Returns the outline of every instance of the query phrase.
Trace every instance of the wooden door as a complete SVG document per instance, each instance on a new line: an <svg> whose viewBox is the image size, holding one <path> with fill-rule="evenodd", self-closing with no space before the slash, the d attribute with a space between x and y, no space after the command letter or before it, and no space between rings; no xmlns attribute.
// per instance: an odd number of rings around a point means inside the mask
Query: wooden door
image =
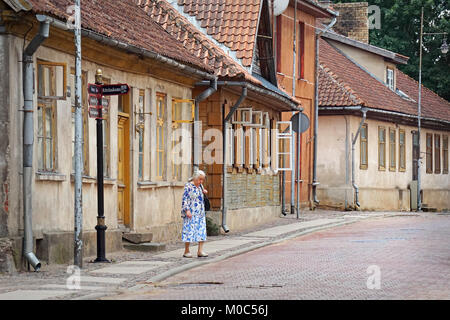
<svg viewBox="0 0 450 320"><path fill-rule="evenodd" d="M128 109L126 105L129 97L128 96L119 97L122 103L119 103L118 124L118 173L117 177L118 191L117 199L118 203L118 223L128 227L130 226L130 166L129 121L129 116Z"/></svg>

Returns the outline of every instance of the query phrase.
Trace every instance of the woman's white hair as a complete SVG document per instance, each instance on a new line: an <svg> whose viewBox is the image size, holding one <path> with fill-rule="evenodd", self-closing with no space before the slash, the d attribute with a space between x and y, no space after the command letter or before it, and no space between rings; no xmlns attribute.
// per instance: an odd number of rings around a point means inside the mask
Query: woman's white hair
<svg viewBox="0 0 450 320"><path fill-rule="evenodd" d="M204 171L200 170L196 170L193 175L189 180L190 181L194 181L192 180L196 179L200 177L202 177L206 178L206 173Z"/></svg>

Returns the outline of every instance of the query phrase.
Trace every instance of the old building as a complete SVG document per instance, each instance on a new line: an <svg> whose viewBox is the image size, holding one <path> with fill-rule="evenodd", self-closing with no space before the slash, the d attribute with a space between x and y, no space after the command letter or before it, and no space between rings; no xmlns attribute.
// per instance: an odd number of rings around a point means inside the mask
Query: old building
<svg viewBox="0 0 450 320"><path fill-rule="evenodd" d="M318 146L319 144L318 169L320 185L318 192L320 205L344 209L379 210L415 210L417 206L417 189L418 169L417 160L421 163L421 196L424 209L429 208L444 210L450 208L450 179L448 173L448 139L450 131L450 103L426 88L422 88L422 100L420 150L418 143L418 83L401 72L396 66L408 63L408 57L367 44L367 32L352 32L351 27L360 25L343 18L346 23L338 24L336 29L350 37L343 36L337 32L330 31L324 34L320 44L320 91ZM361 10L361 4L356 4L351 18L367 21L367 10ZM352 4L344 4L345 12L351 12Z"/></svg>
<svg viewBox="0 0 450 320"><path fill-rule="evenodd" d="M221 42L208 34L195 19L184 13L183 5L164 1L82 1L83 163L83 222L84 256L95 255L95 230L97 211L96 125L88 110L87 84L94 83L96 70L102 68L104 83L126 83L132 88L127 95L109 97L104 102L107 107L104 119L104 146L105 204L107 252L121 249L123 233L138 233L151 236L156 243L178 240L181 227L180 210L183 187L197 165L208 172L207 186L214 211L210 214L219 225L236 230L274 219L280 214L280 172L278 168L278 136L275 131L281 124L282 112L300 110L299 101L277 88L273 61L254 58L254 49L247 50L247 43L257 43L260 51L270 56L273 44L256 41L258 35L271 38L271 19L266 1L253 5L250 19L242 19L241 23L253 24L246 45ZM50 32L33 56L34 77L33 114L34 129L32 192L32 231L36 255L44 262L69 262L73 256L74 207L73 157L74 151L74 39L71 25L73 9L69 0L5 0L0 2L0 40L1 44L0 67L3 77L0 91L2 136L0 145L2 149L0 237L13 240L16 264L20 265L23 234L22 156L23 88L22 51L40 31L43 25L49 24ZM221 135L228 115L227 164L224 171ZM181 155L189 157L187 162L175 162ZM259 72L251 72L254 63ZM201 125L193 125L193 120L199 120ZM231 5L229 13L238 8ZM238 50L226 46L238 46Z"/></svg>

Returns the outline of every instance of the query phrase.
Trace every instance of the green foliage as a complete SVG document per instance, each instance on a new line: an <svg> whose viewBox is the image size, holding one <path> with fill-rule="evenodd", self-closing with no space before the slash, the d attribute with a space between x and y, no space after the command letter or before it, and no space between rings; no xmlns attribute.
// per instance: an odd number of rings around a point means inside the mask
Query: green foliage
<svg viewBox="0 0 450 320"><path fill-rule="evenodd" d="M381 29L378 30L374 29L370 30L370 43L376 46L410 57L408 65L400 65L398 68L418 81L419 75L419 43L421 8L424 7L424 33L439 33L446 32L450 34L450 1L446 0L368 0L369 5L376 5L380 7L381 11ZM442 97L450 101L450 52L445 56L442 55L440 49L444 35L425 35L423 39L423 58L422 79L424 85L434 91ZM361 2L361 0L346 0L341 2Z"/></svg>
<svg viewBox="0 0 450 320"><path fill-rule="evenodd" d="M220 227L216 224L215 224L211 218L207 217L206 218L206 223L207 235L210 236L216 236L220 234Z"/></svg>

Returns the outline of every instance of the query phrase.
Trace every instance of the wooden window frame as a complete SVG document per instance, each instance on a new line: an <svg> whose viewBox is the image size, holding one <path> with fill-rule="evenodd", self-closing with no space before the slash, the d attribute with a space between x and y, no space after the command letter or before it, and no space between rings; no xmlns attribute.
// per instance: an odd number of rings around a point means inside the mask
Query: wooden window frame
<svg viewBox="0 0 450 320"><path fill-rule="evenodd" d="M430 174L433 173L433 134L429 133L427 133L426 136L426 173ZM429 140L430 142L430 147L428 144Z"/></svg>
<svg viewBox="0 0 450 320"><path fill-rule="evenodd" d="M51 100L66 100L67 96L67 63L54 62L44 61L46 60L37 59L37 69L36 73L37 81L37 86L36 90L38 97L38 99ZM40 85L39 70L40 66L55 67L62 67L63 69L63 95L61 96L39 96L40 90ZM76 92L72 92L73 95Z"/></svg>
<svg viewBox="0 0 450 320"><path fill-rule="evenodd" d="M56 101L46 101L44 102L38 102L38 127L37 134L38 148L39 146L39 139L42 139L42 145L43 149L42 154L42 168L39 164L39 158L41 155L41 150L38 150L38 172L56 172L56 137L57 139L56 130ZM48 109L50 109L51 113L51 137L47 137L46 121L45 116ZM52 153L50 165L48 165L47 152L48 142L49 138L51 141L51 145ZM42 135L39 135L39 113L42 108Z"/></svg>
<svg viewBox="0 0 450 320"><path fill-rule="evenodd" d="M183 105L182 103L186 100L176 99L172 99L172 156L172 179L175 181L182 181L182 164L175 164L175 154L174 150L177 143L182 143L182 137L179 137L179 140L177 141L174 140L174 132L182 123L191 122L193 121L182 120L183 114L182 116L183 110ZM177 107L179 105L179 114L181 119L177 119L176 115ZM195 113L195 108L194 111Z"/></svg>
<svg viewBox="0 0 450 320"><path fill-rule="evenodd" d="M389 171L394 172L397 170L396 163L396 146L397 142L396 135L396 129L394 128L389 128Z"/></svg>
<svg viewBox="0 0 450 320"><path fill-rule="evenodd" d="M398 160L399 162L399 172L406 172L406 131L403 129L399 129L399 154ZM403 133L403 144L401 137ZM403 158L403 162L402 160Z"/></svg>
<svg viewBox="0 0 450 320"><path fill-rule="evenodd" d="M448 147L449 139L448 135L443 135L442 140L442 150L443 156L442 154L443 160L443 168L442 173L444 174L448 174L448 167L449 163L448 154L449 156Z"/></svg>
<svg viewBox="0 0 450 320"><path fill-rule="evenodd" d="M381 171L385 171L386 169L386 128L383 126L379 126L378 129L378 170ZM380 159L381 153L381 148L384 148L383 159L384 165L381 164ZM381 141L380 138L380 131L383 131L384 133L384 141Z"/></svg>
<svg viewBox="0 0 450 320"><path fill-rule="evenodd" d="M439 134L434 134L434 173L437 174L441 174L441 135Z"/></svg>
<svg viewBox="0 0 450 320"><path fill-rule="evenodd" d="M164 180L167 173L166 147L166 142L167 128L166 130L167 122L167 95L163 93L157 93L156 96L157 103L156 104L156 179L160 181ZM161 100L163 103L162 111L163 113L161 116L159 104ZM159 129L161 128L162 137L160 140ZM160 159L159 155L160 153L163 163L160 163ZM160 145L160 141L162 141L162 145Z"/></svg>
<svg viewBox="0 0 450 320"><path fill-rule="evenodd" d="M361 129L360 140L360 169L363 170L367 170L368 168L368 124L366 123L364 123L361 128L364 129L365 127L365 131L366 135L364 139L362 133L362 131ZM363 163L363 145L365 142L365 154L364 154L366 161L366 163Z"/></svg>
<svg viewBox="0 0 450 320"><path fill-rule="evenodd" d="M137 120L136 121L136 128L138 132L138 180L142 182L145 178L145 121L145 117L146 93L145 89L139 89L138 102L138 112L136 116ZM142 106L141 103L141 97L142 99Z"/></svg>

